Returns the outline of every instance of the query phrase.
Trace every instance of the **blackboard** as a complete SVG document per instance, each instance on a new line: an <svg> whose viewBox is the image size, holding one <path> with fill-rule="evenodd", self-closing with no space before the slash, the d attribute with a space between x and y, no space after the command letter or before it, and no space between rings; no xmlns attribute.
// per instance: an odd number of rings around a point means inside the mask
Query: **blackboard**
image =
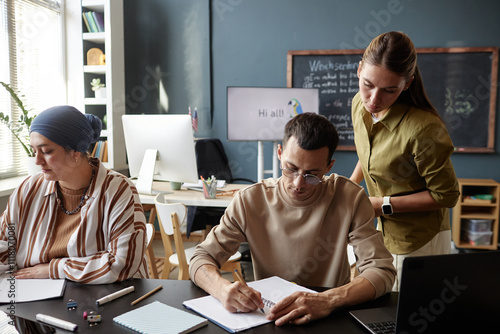
<svg viewBox="0 0 500 334"><path fill-rule="evenodd" d="M419 48L417 60L428 96L444 121L457 152L494 152L495 123L498 68L498 47L476 48ZM320 103L319 112L336 125L340 139L338 150L355 150L351 113L351 101L359 89L358 84L357 69L364 50L311 50L289 51L287 57L287 87L319 88Z"/></svg>

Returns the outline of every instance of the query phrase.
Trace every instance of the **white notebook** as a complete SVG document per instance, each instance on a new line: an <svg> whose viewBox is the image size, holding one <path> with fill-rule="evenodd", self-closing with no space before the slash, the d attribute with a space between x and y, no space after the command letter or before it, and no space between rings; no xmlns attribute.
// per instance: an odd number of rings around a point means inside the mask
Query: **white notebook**
<svg viewBox="0 0 500 334"><path fill-rule="evenodd" d="M137 332L147 334L170 334L189 333L208 324L208 320L198 316L162 303L157 301L151 303L120 315L114 318L113 321Z"/></svg>
<svg viewBox="0 0 500 334"><path fill-rule="evenodd" d="M3 273L0 277L0 303L10 303L14 302L17 303L34 301L60 297L64 295L66 283L66 279L16 279L9 273Z"/></svg>
<svg viewBox="0 0 500 334"><path fill-rule="evenodd" d="M266 305L264 309L265 315L259 310L249 313L234 313L227 311L219 301L211 296L207 296L194 299L183 302L183 305L202 315L226 330L232 333L238 332L270 322L266 317L270 307L275 303L297 291L316 292L312 290L285 280L276 276L247 283L252 288L260 292Z"/></svg>

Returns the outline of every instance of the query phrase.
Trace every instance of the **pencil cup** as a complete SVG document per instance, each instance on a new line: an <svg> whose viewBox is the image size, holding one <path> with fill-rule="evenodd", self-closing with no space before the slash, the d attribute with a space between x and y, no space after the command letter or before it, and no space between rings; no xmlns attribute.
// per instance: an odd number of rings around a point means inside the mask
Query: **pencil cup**
<svg viewBox="0 0 500 334"><path fill-rule="evenodd" d="M216 197L217 183L215 182L203 182L204 194L205 198L208 199L215 199Z"/></svg>

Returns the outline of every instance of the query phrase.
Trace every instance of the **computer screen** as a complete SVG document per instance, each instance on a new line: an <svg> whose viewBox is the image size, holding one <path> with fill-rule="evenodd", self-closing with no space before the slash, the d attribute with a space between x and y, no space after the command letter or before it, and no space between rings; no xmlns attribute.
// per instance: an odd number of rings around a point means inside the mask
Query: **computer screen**
<svg viewBox="0 0 500 334"><path fill-rule="evenodd" d="M281 141L283 137L285 124L293 117L298 114L307 112L319 114L319 92L317 88L274 88L252 87L227 87L227 128L228 140L233 141Z"/></svg>
<svg viewBox="0 0 500 334"><path fill-rule="evenodd" d="M198 176L193 134L191 117L188 115L122 115L123 128L130 175L131 178L140 177L144 170L140 167L144 166L143 161L148 160L150 163L153 159L154 168L153 179L161 181L190 182L197 182ZM148 150L156 150L157 153L145 159Z"/></svg>

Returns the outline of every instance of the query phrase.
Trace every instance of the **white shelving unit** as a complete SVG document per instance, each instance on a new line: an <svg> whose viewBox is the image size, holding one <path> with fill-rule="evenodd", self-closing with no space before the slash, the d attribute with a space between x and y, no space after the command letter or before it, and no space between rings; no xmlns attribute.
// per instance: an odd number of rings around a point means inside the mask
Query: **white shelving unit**
<svg viewBox="0 0 500 334"><path fill-rule="evenodd" d="M80 18L82 23L83 65L83 90L84 112L96 115L103 121L103 130L101 134L102 139L108 141L108 161L104 164L109 168L120 171L127 170L125 146L121 116L125 114L125 89L124 66L124 44L123 21L123 0L81 0L81 14L86 11L93 11L101 13L104 18L104 32L88 32L82 16ZM92 48L100 48L105 55L105 65L87 65L87 51ZM106 85L106 98L95 99L90 83L93 78L100 78Z"/></svg>

